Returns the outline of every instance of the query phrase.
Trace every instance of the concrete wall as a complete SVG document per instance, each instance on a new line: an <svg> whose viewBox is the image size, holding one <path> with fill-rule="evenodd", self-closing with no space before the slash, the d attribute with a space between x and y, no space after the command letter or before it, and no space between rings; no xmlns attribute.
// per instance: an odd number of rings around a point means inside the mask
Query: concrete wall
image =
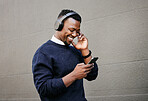
<svg viewBox="0 0 148 101"><path fill-rule="evenodd" d="M54 33L53 26L55 22L56 18L60 11L64 8L69 8L74 10L78 12L82 16L83 20L81 28L83 33L88 37L89 41L89 47L92 51L94 56L99 56L100 60L98 62L99 66L99 76L96 81L90 82L84 80L85 84L86 96L89 101L148 101L148 0L0 0L0 101L39 101L39 97L33 83L32 76L32 70L31 66L32 58L34 53L38 47L49 39Z"/></svg>

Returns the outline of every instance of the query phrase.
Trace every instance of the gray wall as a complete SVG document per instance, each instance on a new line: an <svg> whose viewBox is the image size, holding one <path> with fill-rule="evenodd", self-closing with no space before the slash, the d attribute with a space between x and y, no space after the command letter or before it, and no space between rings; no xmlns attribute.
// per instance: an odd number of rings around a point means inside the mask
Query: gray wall
<svg viewBox="0 0 148 101"><path fill-rule="evenodd" d="M83 20L81 28L83 33L88 37L89 41L89 47L92 51L94 56L99 56L100 58L98 62L99 66L99 77L95 81L89 82L84 79L84 84L87 97L89 101L148 101L148 0L0 0L0 101L39 101L39 97L33 83L32 74L32 69L31 65L32 59L34 53L38 47L49 39L54 33L53 26L57 16L63 8L69 8L74 10L78 12L82 16Z"/></svg>

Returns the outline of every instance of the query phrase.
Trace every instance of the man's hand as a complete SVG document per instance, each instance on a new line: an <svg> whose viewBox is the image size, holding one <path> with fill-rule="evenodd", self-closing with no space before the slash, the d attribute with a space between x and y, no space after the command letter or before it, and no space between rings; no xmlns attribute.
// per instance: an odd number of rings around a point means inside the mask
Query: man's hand
<svg viewBox="0 0 148 101"><path fill-rule="evenodd" d="M82 79L87 76L87 75L91 70L94 66L92 65L94 64L89 64L85 65L84 63L79 63L81 64L77 64L74 70L70 73L62 78L63 81L66 87L70 86L75 80Z"/></svg>
<svg viewBox="0 0 148 101"><path fill-rule="evenodd" d="M72 71L73 75L76 79L77 80L78 79L82 79L86 77L89 72L90 72L93 67L93 64L89 64L79 63L81 64L77 64L77 65L73 71L73 73Z"/></svg>
<svg viewBox="0 0 148 101"><path fill-rule="evenodd" d="M82 50L84 50L88 48L88 39L83 35L85 34L80 34L80 36L78 36L78 43L76 45L73 41L72 44L72 45L77 49L81 51Z"/></svg>
<svg viewBox="0 0 148 101"><path fill-rule="evenodd" d="M73 41L72 44L76 49L77 49L81 51L82 55L83 56L87 56L89 54L88 43L88 39L84 36L85 35L81 33L79 37L78 35L78 42L76 45ZM89 57L85 59L84 60L86 64L91 60L92 56Z"/></svg>

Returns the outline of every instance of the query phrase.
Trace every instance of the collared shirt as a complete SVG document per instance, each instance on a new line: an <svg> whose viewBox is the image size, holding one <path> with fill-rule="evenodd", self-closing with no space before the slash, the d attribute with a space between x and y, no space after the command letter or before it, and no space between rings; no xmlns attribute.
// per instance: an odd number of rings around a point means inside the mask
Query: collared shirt
<svg viewBox="0 0 148 101"><path fill-rule="evenodd" d="M61 45L65 45L64 42L63 42L57 38L53 35L51 39L51 41L55 42L56 43Z"/></svg>

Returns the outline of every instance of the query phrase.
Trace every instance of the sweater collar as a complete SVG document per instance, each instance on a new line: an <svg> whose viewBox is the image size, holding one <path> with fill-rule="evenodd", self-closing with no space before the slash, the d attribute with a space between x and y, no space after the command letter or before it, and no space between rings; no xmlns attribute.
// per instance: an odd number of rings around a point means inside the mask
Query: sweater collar
<svg viewBox="0 0 148 101"><path fill-rule="evenodd" d="M65 45L64 42L63 42L57 38L53 35L51 39L51 41L55 42L56 43L61 45Z"/></svg>

